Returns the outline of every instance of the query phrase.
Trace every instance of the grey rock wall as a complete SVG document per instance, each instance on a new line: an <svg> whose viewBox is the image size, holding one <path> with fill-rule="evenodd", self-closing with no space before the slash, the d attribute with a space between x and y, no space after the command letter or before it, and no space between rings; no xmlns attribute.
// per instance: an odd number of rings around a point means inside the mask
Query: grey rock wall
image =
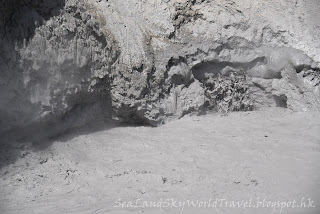
<svg viewBox="0 0 320 214"><path fill-rule="evenodd" d="M124 2L113 0L80 0L26 1L1 1L1 13L5 15L0 19L0 82L0 127L1 133L17 127L44 127L48 124L61 130L79 126L96 119L109 119L155 125L192 113L198 114L258 109L263 107L276 106L284 107L299 111L320 110L319 66L320 56L320 45L319 6L316 1L297 0L281 1L273 0L269 1L229 0L225 1L183 0L128 0Z"/></svg>

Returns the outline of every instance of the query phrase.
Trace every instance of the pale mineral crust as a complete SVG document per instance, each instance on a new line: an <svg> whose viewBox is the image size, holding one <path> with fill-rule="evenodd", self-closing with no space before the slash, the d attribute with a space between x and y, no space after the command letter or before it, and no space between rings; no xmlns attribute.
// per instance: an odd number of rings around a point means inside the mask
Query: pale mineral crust
<svg viewBox="0 0 320 214"><path fill-rule="evenodd" d="M203 114L214 112L244 111L277 106L299 111L320 110L320 77L319 73L320 49L320 4L315 0L254 0L191 0L61 0L0 0L0 132L6 132L21 127L40 130L66 129L79 126L96 119L111 120L147 124L156 126L188 114Z"/></svg>

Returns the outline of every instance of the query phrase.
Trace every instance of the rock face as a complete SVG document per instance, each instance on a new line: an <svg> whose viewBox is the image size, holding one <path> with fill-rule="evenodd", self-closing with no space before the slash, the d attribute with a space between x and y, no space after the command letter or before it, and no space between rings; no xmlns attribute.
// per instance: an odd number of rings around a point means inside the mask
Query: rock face
<svg viewBox="0 0 320 214"><path fill-rule="evenodd" d="M318 62L320 61L320 46L319 5L316 0L259 1L241 0L213 1L195 0L128 0L124 2L113 0L49 0L41 1L21 0L9 1L1 0L0 37L0 131L4 132L17 127L27 127L48 125L57 126L62 129L79 126L97 118L109 119L155 125L192 113L201 114L212 111L225 112L258 109L262 107L275 106L290 108L297 111L320 110L320 71Z"/></svg>

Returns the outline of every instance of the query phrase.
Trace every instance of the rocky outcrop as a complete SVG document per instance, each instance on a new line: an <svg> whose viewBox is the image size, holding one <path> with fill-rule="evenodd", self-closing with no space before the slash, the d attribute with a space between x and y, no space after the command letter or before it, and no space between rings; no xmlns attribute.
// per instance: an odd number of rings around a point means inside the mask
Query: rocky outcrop
<svg viewBox="0 0 320 214"><path fill-rule="evenodd" d="M33 126L37 124L46 124L63 129L82 125L89 121L100 118L155 125L192 113L201 114L212 111L226 112L258 109L262 107L275 106L285 107L300 111L313 110L320 110L319 65L320 57L319 24L313 21L315 17L319 17L316 8L320 9L316 1L292 0L283 2L269 1L230 0L225 1L181 0L163 0L147 1L129 0L124 2L112 0L81 0L29 1L1 1L1 11L4 15L1 19L0 48L0 66L1 80L0 101L1 131L7 131L15 127Z"/></svg>
<svg viewBox="0 0 320 214"><path fill-rule="evenodd" d="M65 121L61 125L67 127L83 123L104 114L109 114L110 104L110 75L113 63L117 60L119 53L115 40L100 27L99 16L87 10L84 3L76 1L71 2L55 1L45 1L40 4L30 1L26 2L19 7L13 7L8 19L3 21L3 30L1 36L2 65L1 104L1 129L5 130L17 126L28 126L36 124L40 121L43 124Z"/></svg>

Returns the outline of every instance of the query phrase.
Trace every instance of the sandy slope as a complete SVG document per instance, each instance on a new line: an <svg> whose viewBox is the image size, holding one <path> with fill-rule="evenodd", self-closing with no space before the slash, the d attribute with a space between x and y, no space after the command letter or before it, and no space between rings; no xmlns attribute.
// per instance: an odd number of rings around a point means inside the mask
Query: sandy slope
<svg viewBox="0 0 320 214"><path fill-rule="evenodd" d="M40 213L75 213L79 214L96 213L182 213L234 213L273 213L273 208L227 208L223 206L216 208L203 208L179 207L161 208L143 208L117 207L118 203L113 204L119 199L123 202L134 201L138 199L157 202L161 200L165 201L172 198L177 201L196 200L204 201L220 199L233 200L251 200L254 206L258 200L281 201L279 202L297 200L298 206L304 196L307 206L309 197L314 201L315 208L282 209L282 213L320 213L320 117L319 112L296 113L283 109L272 109L260 112L234 113L227 116L211 115L196 117L186 117L157 128L145 127L107 127L103 130L84 133L80 132L63 136L50 145L34 147L30 144L18 143L6 150L1 150L2 157L14 154L20 156L15 162L9 165L2 164L0 171L0 214L19 213L23 214ZM274 213L280 213L278 207ZM164 207L169 205L163 202Z"/></svg>

